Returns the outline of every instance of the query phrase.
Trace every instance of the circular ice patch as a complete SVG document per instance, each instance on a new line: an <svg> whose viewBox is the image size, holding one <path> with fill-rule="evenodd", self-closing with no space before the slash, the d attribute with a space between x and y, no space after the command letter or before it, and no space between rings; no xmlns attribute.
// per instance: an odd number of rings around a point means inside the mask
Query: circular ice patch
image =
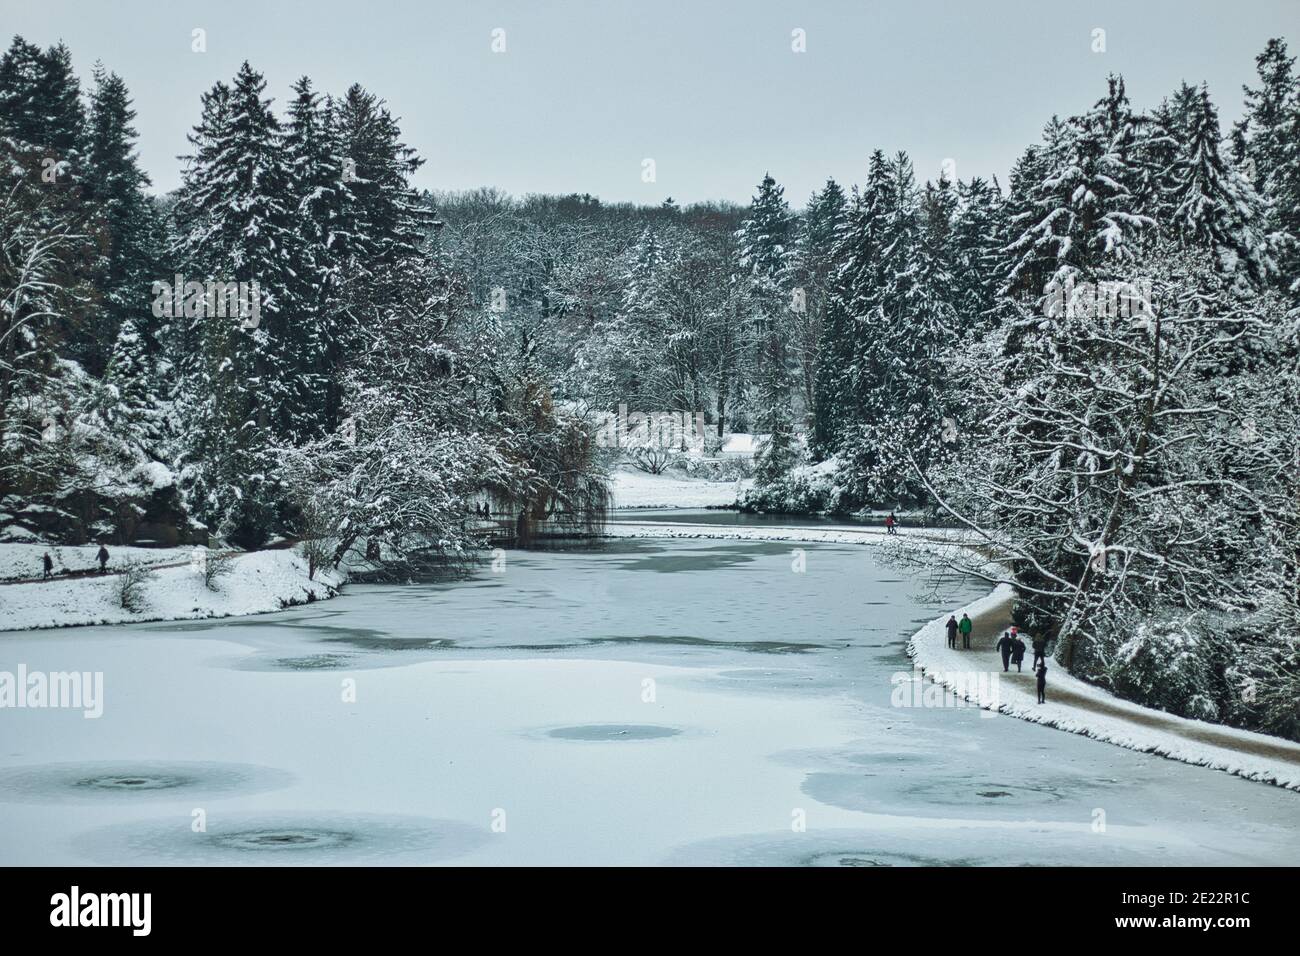
<svg viewBox="0 0 1300 956"><path fill-rule="evenodd" d="M298 829L254 829L216 835L212 842L217 846L226 849L256 851L309 850L329 849L344 846L354 841L354 834L345 831L296 828Z"/></svg>
<svg viewBox="0 0 1300 956"><path fill-rule="evenodd" d="M660 739L678 735L683 732L679 729L665 726L649 725L593 724L557 728L550 731L548 735L556 739L591 741L618 741Z"/></svg>
<svg viewBox="0 0 1300 956"><path fill-rule="evenodd" d="M474 827L458 821L391 815L307 812L290 815L208 813L206 817L206 832L193 832L189 814L104 827L81 834L72 841L77 852L95 862L142 865L180 865L315 864L368 861L413 864L431 863L466 854L489 840L488 827Z"/></svg>
<svg viewBox="0 0 1300 956"><path fill-rule="evenodd" d="M286 787L295 780L289 772L255 765L196 762L139 761L135 762L104 762L62 763L19 767L0 770L0 801L25 803L122 801L177 798L186 795L213 797L234 793L253 793Z"/></svg>

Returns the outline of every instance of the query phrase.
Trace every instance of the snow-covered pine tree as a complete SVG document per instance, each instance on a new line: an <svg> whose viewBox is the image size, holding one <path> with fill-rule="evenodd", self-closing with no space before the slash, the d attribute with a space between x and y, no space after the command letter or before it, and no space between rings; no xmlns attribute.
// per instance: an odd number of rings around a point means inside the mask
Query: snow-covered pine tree
<svg viewBox="0 0 1300 956"><path fill-rule="evenodd" d="M1234 130L1234 139L1238 141L1239 163L1246 166L1248 177L1268 206L1272 229L1277 235L1278 284L1289 290L1294 305L1300 306L1300 77L1294 70L1295 58L1288 56L1285 40L1275 38L1269 40L1264 51L1255 58L1260 84L1256 90L1246 86L1246 115Z"/></svg>
<svg viewBox="0 0 1300 956"><path fill-rule="evenodd" d="M838 452L846 433L861 421L862 409L857 399L866 376L859 362L866 333L863 318L872 308L881 289L880 250L884 242L884 214L890 194L888 161L881 150L875 150L870 158L867 182L862 190L854 189L852 200L839 231L832 255L835 265L827 301L824 334L817 375L817 418L811 443L815 456L824 459Z"/></svg>
<svg viewBox="0 0 1300 956"><path fill-rule="evenodd" d="M839 234L845 220L848 204L844 190L831 178L825 186L810 197L807 207L798 222L792 266L794 303L792 322L795 332L792 341L807 424L816 427L817 375L828 301L836 268L834 256Z"/></svg>
<svg viewBox="0 0 1300 956"><path fill-rule="evenodd" d="M994 312L1001 280L1002 248L1005 244L1006 221L1004 200L996 179L991 182L975 176L968 183L957 183L958 204L952 228L953 303L960 329L969 337L986 331L996 320Z"/></svg>
<svg viewBox="0 0 1300 956"><path fill-rule="evenodd" d="M956 317L951 302L953 280L940 247L951 229L951 204L936 197L932 211L942 222L925 221L910 159L902 151L887 164L889 189L881 220L882 243L877 262L880 284L869 309L863 316L855 396L860 417L844 446L846 481L852 499L875 506L923 503L927 497L919 478L943 452L943 420L950 413L950 387L942 359L955 340Z"/></svg>
<svg viewBox="0 0 1300 956"><path fill-rule="evenodd" d="M204 99L204 116L191 138L194 148L175 210L177 270L189 281L256 282L259 323L252 329L251 316L210 315L201 294L185 298L186 341L198 350L184 365L183 404L187 416L182 478L191 489L191 505L210 528L244 546L257 546L272 532L281 502L270 447L275 438L294 435L294 364L287 324L294 318L283 310L293 276L286 254L294 245L288 208L289 172L279 123L263 95L265 80L245 62L231 85L217 84Z"/></svg>
<svg viewBox="0 0 1300 956"><path fill-rule="evenodd" d="M292 214L292 249L293 271L286 293L286 310L294 316L286 329L292 366L291 383L299 413L291 423L293 434L304 439L338 427L341 402L339 368L345 356L346 340L332 306L340 280L340 245L334 241L343 224L343 211L347 198L346 182L354 172L341 156L336 143L332 102L313 91L310 79L304 76L294 84L283 141L288 160L291 191L287 205Z"/></svg>
<svg viewBox="0 0 1300 956"><path fill-rule="evenodd" d="M1134 260L1144 231L1154 226L1154 221L1137 209L1135 191L1139 185L1136 124L1120 77L1110 76L1107 93L1091 110L1062 124L1048 124L1043 149L1032 157L1032 170L1040 178L1027 184L1025 207L1015 213L1014 224L1021 232L1009 247L1015 258L1007 283L1008 288L1042 296L1049 281L1064 284L1072 279L1091 278L1099 269L1120 268ZM1028 165L1017 172L1022 176L1031 171Z"/></svg>
<svg viewBox="0 0 1300 956"><path fill-rule="evenodd" d="M159 355L156 324L151 318L149 289L158 272L156 261L159 228L144 189L150 184L147 175L140 169L134 149L137 134L132 124L136 114L123 80L96 63L88 125L83 195L94 205L103 222L104 241L92 280L101 297L90 333L95 347L86 368L94 374L102 374L110 357L121 326L129 317L133 320L132 341L138 338L145 362L153 363Z"/></svg>
<svg viewBox="0 0 1300 956"><path fill-rule="evenodd" d="M1172 229L1182 242L1208 249L1222 273L1236 278L1243 283L1265 284L1278 272L1274 253L1278 238L1270 233L1266 206L1249 182L1227 160L1222 151L1219 119L1207 87L1203 85L1192 105L1188 121L1188 136L1174 168Z"/></svg>
<svg viewBox="0 0 1300 956"><path fill-rule="evenodd" d="M737 233L739 265L747 282L755 367L754 426L758 432L769 436L759 456L755 478L765 485L784 475L796 460L789 348L793 222L783 190L770 175L766 173L750 203L748 213Z"/></svg>

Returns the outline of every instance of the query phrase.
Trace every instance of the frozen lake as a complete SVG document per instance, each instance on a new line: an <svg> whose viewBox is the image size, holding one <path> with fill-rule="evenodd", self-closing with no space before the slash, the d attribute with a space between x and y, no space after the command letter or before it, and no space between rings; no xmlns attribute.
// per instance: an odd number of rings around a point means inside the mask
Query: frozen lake
<svg viewBox="0 0 1300 956"><path fill-rule="evenodd" d="M218 621L0 634L0 671L103 671L103 716L87 720L77 710L0 710L0 862L7 864L422 864L1300 864L1300 794L958 706L893 707L891 677L910 670L904 642L920 624L984 592L960 579L941 582L939 597L874 560L871 547L806 545L806 571L792 571L792 545L760 542L615 540L597 551L507 553L505 567L453 585L353 586L335 600L276 615Z"/></svg>

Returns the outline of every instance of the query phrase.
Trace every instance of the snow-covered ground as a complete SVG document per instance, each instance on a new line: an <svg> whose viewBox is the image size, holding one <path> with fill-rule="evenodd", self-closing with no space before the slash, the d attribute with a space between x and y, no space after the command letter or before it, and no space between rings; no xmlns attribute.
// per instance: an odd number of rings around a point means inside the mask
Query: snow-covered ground
<svg viewBox="0 0 1300 956"><path fill-rule="evenodd" d="M752 485L752 479L738 479L727 481L713 481L685 478L669 475L656 475L628 469L613 471L612 479L613 507L617 509L636 508L701 508L734 506L740 494Z"/></svg>
<svg viewBox="0 0 1300 956"><path fill-rule="evenodd" d="M41 578L43 567L42 558L45 553L49 554L54 565L52 573L57 577L68 572L82 572L99 569L96 556L100 545L67 546L25 543L0 543L0 581ZM109 570L119 569L124 563L134 563L152 566L188 562L194 547L150 548L111 546L109 550Z"/></svg>
<svg viewBox="0 0 1300 956"><path fill-rule="evenodd" d="M0 631L115 623L221 617L278 611L285 607L335 596L342 582L342 576L330 570L318 570L314 580L309 579L306 559L289 550L270 550L235 555L229 562L230 573L215 580L216 592L205 586L203 576L189 563L190 549L147 552L152 565L171 563L175 566L157 567L152 577L143 584L143 606L135 612L124 610L114 595L121 578L112 572L131 553L148 549L109 549L118 557L107 575L0 585Z"/></svg>
<svg viewBox="0 0 1300 956"><path fill-rule="evenodd" d="M999 585L991 594L955 612L969 614L977 626L973 650L948 649L945 629L946 615L928 623L909 642L909 653L927 677L985 708L1129 748L1227 772L1300 791L1300 744L1276 737L1179 717L1122 700L1049 664L1046 703L1038 704L1034 676L1027 667L1023 673L1002 673L999 660L990 648L990 639L1010 625L1009 608L1015 592L1009 585ZM996 681L980 680L980 675L996 675ZM980 630L987 632L984 640L978 640Z"/></svg>
<svg viewBox="0 0 1300 956"><path fill-rule="evenodd" d="M976 623L976 648L971 652L946 648L945 615L927 623L908 643L908 653L927 676L978 706L1132 749L1300 790L1300 745L1284 739L1180 717L1131 703L1049 666L1049 702L1038 705L1033 675L1029 672L1004 674L990 646L1010 622L1010 603L1014 595L1009 585L999 585L992 593L954 613L968 613ZM741 540L874 545L886 538L882 528L725 527L664 521L611 524L606 532L610 537ZM924 548L941 543L946 547L961 536L957 530L902 528L897 536ZM996 674L997 680L980 680Z"/></svg>

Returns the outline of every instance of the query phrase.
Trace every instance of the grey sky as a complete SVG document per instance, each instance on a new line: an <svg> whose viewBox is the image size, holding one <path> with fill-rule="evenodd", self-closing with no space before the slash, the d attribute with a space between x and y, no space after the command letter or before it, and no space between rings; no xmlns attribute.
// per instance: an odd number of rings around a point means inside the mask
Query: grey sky
<svg viewBox="0 0 1300 956"><path fill-rule="evenodd" d="M142 162L160 190L177 186L186 132L197 118L200 91L233 75L244 58L268 76L268 92L282 108L294 78L308 73L322 91L341 92L355 80L388 101L409 143L427 160L417 185L439 190L494 185L512 192L589 192L607 200L746 200L765 170L770 170L798 206L830 174L845 184L862 180L869 151L907 149L921 177L933 177L948 157L961 177L1004 173L1051 115L1078 112L1101 96L1107 71L1122 72L1135 106L1150 107L1182 80L1209 82L1226 124L1241 112L1241 83L1254 80L1254 58L1270 36L1282 36L1300 53L1300 0L1096 0L1082 4L1023 0L898 0L891 2L740 0L503 0L432 2L428 0L102 0L90 2L0 0L0 29L44 46L63 38L85 83L96 58L125 78L136 103ZM207 53L191 52L191 30L207 32ZM791 30L806 30L807 53L793 53ZM505 30L506 53L492 53L492 30ZM1092 52L1094 28L1106 29L1106 52ZM655 159L657 182L642 182L644 158Z"/></svg>

